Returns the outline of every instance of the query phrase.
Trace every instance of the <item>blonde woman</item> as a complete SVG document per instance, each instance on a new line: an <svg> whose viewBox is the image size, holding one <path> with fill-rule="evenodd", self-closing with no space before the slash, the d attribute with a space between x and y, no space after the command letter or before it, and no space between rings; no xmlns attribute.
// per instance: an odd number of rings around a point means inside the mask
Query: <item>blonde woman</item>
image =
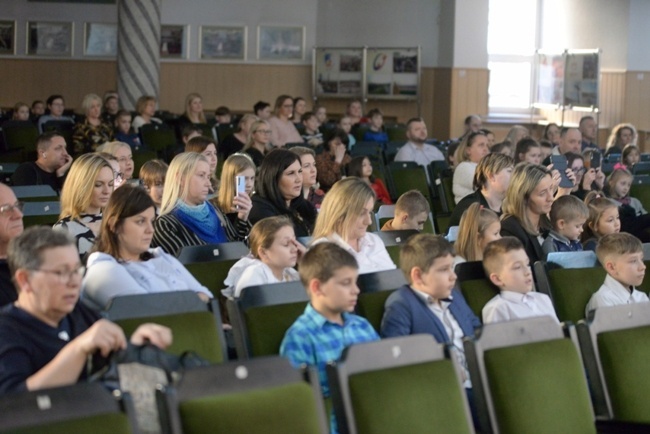
<svg viewBox="0 0 650 434"><path fill-rule="evenodd" d="M134 165L131 147L127 143L115 141L107 143L98 149L100 152L105 152L114 156L118 162L123 181L125 181L133 178L134 170Z"/></svg>
<svg viewBox="0 0 650 434"><path fill-rule="evenodd" d="M136 111L138 114L133 120L131 125L135 133L138 133L140 127L146 124L155 123L160 124L163 122L154 116L155 114L157 102L156 97L145 95L139 98L136 103Z"/></svg>
<svg viewBox="0 0 650 434"><path fill-rule="evenodd" d="M607 142L605 155L608 155L612 153L616 154L620 154L625 146L630 144L636 146L638 137L636 129L632 124L624 123L615 126L612 130Z"/></svg>
<svg viewBox="0 0 650 434"><path fill-rule="evenodd" d="M252 125L259 119L255 115L249 114L245 114L240 120L236 131L232 134L225 137L219 144L219 153L223 158L227 158L234 153L242 151L249 139Z"/></svg>
<svg viewBox="0 0 650 434"><path fill-rule="evenodd" d="M251 208L251 199L244 193L238 194L232 201L237 210L233 222L216 207L206 200L210 187L210 168L207 158L193 151L177 155L170 164L165 181L160 217L156 219L152 246L160 247L167 253L178 256L182 248L186 246L201 245L234 241L243 241L252 227L247 219Z"/></svg>
<svg viewBox="0 0 650 434"><path fill-rule="evenodd" d="M480 131L468 134L462 141L454 153L456 167L454 171L452 188L453 190L455 203L457 204L466 196L474 192L473 182L474 175L478 164L489 152L487 135Z"/></svg>
<svg viewBox="0 0 650 434"><path fill-rule="evenodd" d="M245 180L245 193L250 197L253 193L255 180L256 168L251 158L247 154L236 153L227 158L223 166L218 195L216 202L220 210L225 214L236 214L238 211L234 202L238 195L237 190L237 176L243 176Z"/></svg>
<svg viewBox="0 0 650 434"><path fill-rule="evenodd" d="M250 128L249 137L242 151L250 156L257 167L261 165L263 161L270 143L272 131L268 122L264 120L258 120L253 122Z"/></svg>
<svg viewBox="0 0 650 434"><path fill-rule="evenodd" d="M314 230L314 243L329 241L337 244L352 254L358 262L360 274L368 273L396 268L380 238L375 234L367 232L367 228L371 224L376 197L371 187L361 179L356 177L348 177L336 183L326 195L321 206Z"/></svg>
<svg viewBox="0 0 650 434"><path fill-rule="evenodd" d="M74 161L69 172L61 193L61 210L60 219L53 228L63 228L75 237L80 255L82 259L91 248L98 234L102 219L102 211L110 199L114 186L114 175L112 167L106 159L95 153L89 153L81 156Z"/></svg>
<svg viewBox="0 0 650 434"><path fill-rule="evenodd" d="M183 114L180 118L180 121L193 124L206 124L206 119L203 110L202 98L200 94L196 93L191 93L187 95L185 102L185 110Z"/></svg>
<svg viewBox="0 0 650 434"><path fill-rule="evenodd" d="M73 132L73 142L75 154L79 154L96 151L99 145L112 141L114 136L113 127L103 122L101 116L102 100L97 94L87 94L82 101L82 107L85 114L85 119L83 123L75 124Z"/></svg>

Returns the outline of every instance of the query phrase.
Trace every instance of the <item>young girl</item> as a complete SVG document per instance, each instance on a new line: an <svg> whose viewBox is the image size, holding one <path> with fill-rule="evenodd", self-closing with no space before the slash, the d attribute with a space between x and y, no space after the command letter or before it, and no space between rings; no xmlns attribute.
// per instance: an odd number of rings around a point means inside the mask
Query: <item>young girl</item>
<svg viewBox="0 0 650 434"><path fill-rule="evenodd" d="M640 161L640 152L637 146L631 144L627 144L623 149L621 156L621 161L614 166L614 169L626 169L630 172L636 164Z"/></svg>
<svg viewBox="0 0 650 434"><path fill-rule="evenodd" d="M245 176L245 192L249 197L253 195L256 171L256 167L251 158L246 154L240 153L236 153L229 156L224 163L221 174L219 193L215 201L218 207L226 214L230 214L237 211L233 203L234 199L237 195L237 176Z"/></svg>
<svg viewBox="0 0 650 434"><path fill-rule="evenodd" d="M458 237L455 243L455 248L457 255L454 261L455 264L467 261L481 261L483 257L483 252L486 245L490 242L501 238L500 232L501 226L498 215L493 211L483 207L478 203L474 203L466 209L461 218L458 233Z"/></svg>
<svg viewBox="0 0 650 434"><path fill-rule="evenodd" d="M393 202L387 190L385 185L381 179L375 178L372 176L373 168L369 158L365 156L357 156L351 160L347 167L347 175L359 177L369 184L377 196L377 200L383 204L389 205L394 203Z"/></svg>
<svg viewBox="0 0 650 434"><path fill-rule="evenodd" d="M633 175L627 170L622 168L614 170L608 179L608 184L610 196L611 198L620 203L621 213L636 216L647 214L647 212L639 200L629 196L630 189L633 179Z"/></svg>
<svg viewBox="0 0 650 434"><path fill-rule="evenodd" d="M618 203L611 199L607 198L600 192L591 191L585 198L585 202L589 208L589 216L585 224L581 239L584 250L590 250L595 251L599 239L605 235L620 232L620 226L621 226L619 214Z"/></svg>
<svg viewBox="0 0 650 434"><path fill-rule="evenodd" d="M524 138L516 144L515 158L515 162L518 163L523 161L534 164L541 164L542 160L542 152L540 144L535 140L531 138Z"/></svg>
<svg viewBox="0 0 650 434"><path fill-rule="evenodd" d="M298 272L294 269L299 257L307 250L296 240L292 223L286 216L275 216L262 219L253 226L249 236L250 254L234 264L224 282L229 287L222 292L229 297L239 297L243 288L256 285L294 281L299 280Z"/></svg>

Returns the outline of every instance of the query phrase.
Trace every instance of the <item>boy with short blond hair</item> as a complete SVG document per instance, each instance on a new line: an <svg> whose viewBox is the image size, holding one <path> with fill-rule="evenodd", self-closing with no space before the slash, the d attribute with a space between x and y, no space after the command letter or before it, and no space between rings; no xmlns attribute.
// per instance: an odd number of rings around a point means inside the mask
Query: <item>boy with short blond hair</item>
<svg viewBox="0 0 650 434"><path fill-rule="evenodd" d="M596 248L596 254L599 261L607 273L604 283L597 292L593 294L585 310L587 317L589 312L603 306L611 306L650 301L647 295L635 288L643 282L646 267L644 263L643 247L641 241L632 235L621 232L606 235L600 239Z"/></svg>
<svg viewBox="0 0 650 434"><path fill-rule="evenodd" d="M586 204L575 196L570 195L560 197L553 202L550 214L550 218L553 229L552 229L542 245L542 249L546 255L553 252L560 252L583 251L580 236L583 231L584 224L589 216L589 210Z"/></svg>
<svg viewBox="0 0 650 434"><path fill-rule="evenodd" d="M429 217L430 207L428 202L419 190L410 190L399 197L395 205L395 213L394 218L387 221L381 228L382 231L403 230L423 230L424 224Z"/></svg>
<svg viewBox="0 0 650 434"><path fill-rule="evenodd" d="M528 256L521 242L516 237L504 237L488 243L483 254L483 264L486 274L491 282L499 289L500 293L490 300L481 311L484 324L541 316L550 316L559 322L549 295L533 291L533 279Z"/></svg>

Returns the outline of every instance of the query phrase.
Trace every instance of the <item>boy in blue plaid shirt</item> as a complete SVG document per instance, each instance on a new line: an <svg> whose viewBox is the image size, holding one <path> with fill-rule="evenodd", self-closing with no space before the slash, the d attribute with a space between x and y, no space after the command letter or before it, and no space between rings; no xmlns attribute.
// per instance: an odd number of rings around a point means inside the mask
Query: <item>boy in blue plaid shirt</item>
<svg viewBox="0 0 650 434"><path fill-rule="evenodd" d="M306 307L304 312L287 331L280 347L280 354L289 359L295 367L305 364L317 367L324 397L330 397L326 374L326 363L338 360L346 346L358 343L379 340L378 334L366 319L350 313L354 310L359 292L357 285L358 266L354 257L349 253L334 243L324 242L311 247L304 255L299 265L300 279L310 295L310 302Z"/></svg>

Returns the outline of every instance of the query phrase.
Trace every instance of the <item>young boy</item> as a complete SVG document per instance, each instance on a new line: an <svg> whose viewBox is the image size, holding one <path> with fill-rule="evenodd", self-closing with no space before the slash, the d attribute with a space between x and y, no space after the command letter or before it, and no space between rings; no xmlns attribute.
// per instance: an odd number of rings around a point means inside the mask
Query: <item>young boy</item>
<svg viewBox="0 0 650 434"><path fill-rule="evenodd" d="M325 367L328 363L339 359L344 348L353 344L378 340L379 336L366 319L350 313L354 310L359 292L357 285L358 267L356 260L351 254L334 243L324 242L311 247L303 256L299 265L300 280L309 293L310 301L304 312L287 331L280 347L280 354L288 358L295 367L305 364L317 367L324 397L330 396Z"/></svg>
<svg viewBox="0 0 650 434"><path fill-rule="evenodd" d="M221 125L225 124L226 125L231 124L232 118L232 114L229 108L225 106L219 106L215 111L215 118L216 124Z"/></svg>
<svg viewBox="0 0 650 434"><path fill-rule="evenodd" d="M363 141L383 143L387 143L389 141L388 138L387 133L383 131L383 116L382 112L378 109L373 109L369 112L368 116L370 120L370 129L364 133Z"/></svg>
<svg viewBox="0 0 650 434"><path fill-rule="evenodd" d="M559 322L550 298L545 294L533 291L533 278L528 257L521 242L516 237L505 237L491 242L487 245L483 254L483 265L486 274L492 283L499 288L500 294L491 299L484 307L482 311L483 324L541 316L550 316Z"/></svg>
<svg viewBox="0 0 650 434"><path fill-rule="evenodd" d="M454 289L457 277L453 269L454 253L452 245L443 237L430 234L418 234L409 238L400 251L400 267L409 283L398 289L389 296L385 304L385 309L380 331L381 337L393 337L424 333L433 335L438 343L451 343L455 348L465 372L465 388L471 388L464 357L463 338L474 336L475 329L481 326L480 320L472 311L459 291Z"/></svg>
<svg viewBox="0 0 650 434"><path fill-rule="evenodd" d="M550 214L551 223L553 228L545 240L542 246L545 255L552 252L560 252L581 251L583 250L580 238L585 223L589 215L589 210L585 203L572 194L560 197L553 202Z"/></svg>
<svg viewBox="0 0 650 434"><path fill-rule="evenodd" d="M647 295L643 292L637 290L634 288L642 283L645 275L645 268L642 244L639 239L630 234L621 232L606 235L600 239L596 248L596 254L599 261L605 269L607 273L604 283L597 292L593 294L585 310L587 317L589 312L600 307L650 301Z"/></svg>
<svg viewBox="0 0 650 434"><path fill-rule="evenodd" d="M430 209L429 203L419 190L410 190L399 197L395 206L395 213L394 218L387 221L381 228L382 231L405 230L423 230L424 224L427 220L429 215Z"/></svg>
<svg viewBox="0 0 650 434"><path fill-rule="evenodd" d="M131 127L132 117L130 112L126 110L119 110L115 116L115 140L129 144L129 145L134 151L139 149L142 145L138 134L134 132Z"/></svg>
<svg viewBox="0 0 650 434"><path fill-rule="evenodd" d="M152 199L156 207L156 215L158 215L160 210L163 194L164 184L168 167L168 165L162 160L155 159L145 162L141 168L139 174L139 178Z"/></svg>
<svg viewBox="0 0 650 434"><path fill-rule="evenodd" d="M301 116L301 121L305 129L304 134L302 134L302 137L305 142L312 147L317 147L323 143L323 134L319 130L319 122L316 116L313 112L308 111Z"/></svg>

